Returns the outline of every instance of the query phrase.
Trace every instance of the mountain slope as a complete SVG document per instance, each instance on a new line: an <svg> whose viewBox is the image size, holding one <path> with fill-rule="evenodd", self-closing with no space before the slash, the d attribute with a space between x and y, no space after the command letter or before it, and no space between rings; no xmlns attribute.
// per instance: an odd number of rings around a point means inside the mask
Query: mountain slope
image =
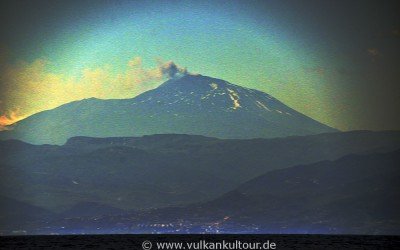
<svg viewBox="0 0 400 250"><path fill-rule="evenodd" d="M207 233L267 233L272 234L282 233L345 234L373 235L371 234L394 235L400 235L400 185L398 181L400 174L399 164L400 160L400 150L387 153L375 153L359 155L349 155L334 161L324 161L307 165L300 165L284 169L272 171L248 181L237 188L212 201L184 206L155 209L139 212L139 211L116 215L107 215L95 220L91 217L82 217L75 221L63 220L53 221L49 223L54 228L58 228L62 225L69 229L79 228L88 233L94 232L100 225L104 231L111 231L143 233ZM125 225L132 225L128 230Z"/></svg>
<svg viewBox="0 0 400 250"><path fill-rule="evenodd" d="M9 229L16 230L21 229L22 225L26 226L26 224L35 221L47 219L52 219L56 218L55 214L49 211L39 207L30 205L30 204L6 197L0 195L0 233L2 230Z"/></svg>
<svg viewBox="0 0 400 250"><path fill-rule="evenodd" d="M121 136L136 136L156 134L194 134L222 138L265 138L315 134L327 132L334 132L335 130L312 119L288 107L276 99L265 93L259 91L241 87L219 79L198 75L187 75L172 79L164 83L157 88L146 92L132 99L110 100L102 100L93 98L69 103L54 109L38 113L18 122L11 130L0 132L0 139L18 139L35 144L63 144L69 137L80 136L102 137Z"/></svg>
<svg viewBox="0 0 400 250"><path fill-rule="evenodd" d="M370 234L383 233L400 233L400 185L398 181L400 177L400 150L391 153L359 155L349 155L335 161L324 161L309 165L298 166L270 172L245 183L235 190L214 201L202 206L201 211L212 211L212 213L229 214L233 220L242 223L256 223L262 225L263 229L275 228L275 232L279 231L284 232L291 229L318 230L345 233L366 233Z"/></svg>
<svg viewBox="0 0 400 250"><path fill-rule="evenodd" d="M396 235L400 234L400 185L398 181L400 177L400 150L388 153L360 155L349 155L334 161L324 161L308 165L301 165L284 169L272 171L251 180L241 185L236 189L223 195L219 198L209 202L182 207L159 209L142 217L141 220L151 223L156 220L158 223L175 224L180 221L189 221L193 227L198 228L202 225L218 224L217 228L222 232L283 233L304 233L379 234Z"/></svg>
<svg viewBox="0 0 400 250"><path fill-rule="evenodd" d="M185 204L213 199L235 188L242 183L274 169L278 169L325 160L333 160L350 153L388 152L400 148L400 132L391 131L383 132L354 131L354 132L320 134L308 136L268 139L225 140L200 136L184 135L158 135L124 138L95 138L81 137L71 138L64 146L32 145L17 141L0 141L0 195L19 198L32 204L59 212L82 202L94 202L125 209L141 209Z"/></svg>

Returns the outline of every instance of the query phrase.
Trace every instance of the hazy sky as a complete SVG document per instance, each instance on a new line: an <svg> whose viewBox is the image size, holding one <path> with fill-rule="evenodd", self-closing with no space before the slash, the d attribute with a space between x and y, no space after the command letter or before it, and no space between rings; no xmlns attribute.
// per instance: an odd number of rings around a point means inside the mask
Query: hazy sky
<svg viewBox="0 0 400 250"><path fill-rule="evenodd" d="M400 129L399 109L400 51L400 9L396 1L226 1L12 1L0 1L0 127L25 116L75 100L89 97L108 98L130 98L161 83L165 78L158 68L170 60L192 72L219 78L243 86L257 89L267 92L293 108L313 118L341 130L368 129L376 130L389 129Z"/></svg>

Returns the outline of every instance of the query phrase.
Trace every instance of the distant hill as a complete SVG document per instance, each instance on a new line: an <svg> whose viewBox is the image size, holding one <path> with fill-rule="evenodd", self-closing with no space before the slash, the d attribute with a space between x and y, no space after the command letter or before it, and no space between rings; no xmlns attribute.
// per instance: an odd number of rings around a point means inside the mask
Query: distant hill
<svg viewBox="0 0 400 250"><path fill-rule="evenodd" d="M80 137L72 138L63 146L45 145L37 146L13 140L9 141L0 141L0 194L9 197L16 197L33 205L42 207L57 212L63 212L79 204L95 203L120 209L143 209L182 205L214 199L223 194L236 188L242 183L273 170L325 160L333 160L348 154L359 153L388 152L400 148L400 132L381 132L355 131L353 132L337 133L270 139L224 140L200 136L182 135L159 135L124 138L96 138ZM79 209L74 209L76 216Z"/></svg>
<svg viewBox="0 0 400 250"><path fill-rule="evenodd" d="M125 99L103 100L92 98L69 103L51 110L40 112L18 122L9 130L0 132L0 139L16 139L35 144L63 144L68 138L78 136L103 137L116 137L137 136L157 134L191 134L222 138L266 138L314 134L337 131L310 118L290 108L271 96L263 92L238 86L219 79L198 75L187 75L169 80L157 88L146 92L132 99Z"/></svg>
<svg viewBox="0 0 400 250"><path fill-rule="evenodd" d="M74 206L67 210L59 214L60 217L68 218L72 218L85 216L92 217L106 215L114 215L123 214L127 212L126 210L120 209L110 206L93 202L82 202L74 205Z"/></svg>
<svg viewBox="0 0 400 250"><path fill-rule="evenodd" d="M152 209L145 211L128 212L124 214L107 215L100 217L84 216L73 220L61 219L49 221L54 231L62 225L69 229L78 229L83 232L90 233L96 232L100 226L104 232L118 232L122 233L133 232L140 233L159 232L178 233L197 232L247 233L298 234L325 234L400 235L400 185L398 181L400 177L400 150L387 153L376 153L356 155L352 154L333 161L323 161L306 165L300 165L283 169L271 171L244 183L237 188L211 201L182 206ZM39 229L45 232L52 232L51 230L41 229L38 225L31 230Z"/></svg>
<svg viewBox="0 0 400 250"><path fill-rule="evenodd" d="M400 234L400 171L400 150L391 153L358 155L349 155L334 161L324 161L308 165L302 165L269 172L245 183L235 190L224 195L220 198L200 206L195 209L211 216L229 216L231 221L239 223L259 225L261 230L285 233L297 232L367 234Z"/></svg>
<svg viewBox="0 0 400 250"><path fill-rule="evenodd" d="M0 234L3 229L12 230L16 230L14 231L23 230L26 226L26 225L36 221L41 221L47 219L53 219L57 218L55 214L43 208L31 205L25 202L19 201L8 197L0 196Z"/></svg>
<svg viewBox="0 0 400 250"><path fill-rule="evenodd" d="M192 232L205 232L210 229L233 233L244 232L250 233L295 234L302 234L306 233L319 234L400 235L400 185L398 181L400 177L400 150L388 153L353 155L349 155L334 161L323 161L313 164L296 166L279 170L275 170L248 181L237 188L212 201L185 206L156 209L146 214L127 214L117 218L122 221L126 218L130 218L137 223L155 223L177 225L170 230L183 229L178 224L184 222L186 229ZM111 228L116 227L112 216L105 216L99 223ZM90 218L82 218L82 225L88 224ZM138 228L139 232L149 230ZM59 221L54 224L65 222Z"/></svg>

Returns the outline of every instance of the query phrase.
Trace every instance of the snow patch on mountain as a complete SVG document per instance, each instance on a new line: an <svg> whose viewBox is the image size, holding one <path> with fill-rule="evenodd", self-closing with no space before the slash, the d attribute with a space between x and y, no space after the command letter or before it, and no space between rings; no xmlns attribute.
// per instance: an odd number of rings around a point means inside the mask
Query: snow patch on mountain
<svg viewBox="0 0 400 250"><path fill-rule="evenodd" d="M218 84L214 83L210 83L212 84L209 84L213 90L217 90L218 88Z"/></svg>
<svg viewBox="0 0 400 250"><path fill-rule="evenodd" d="M240 103L239 102L240 97L239 97L238 93L237 93L234 91L228 88L227 89L229 93L230 98L233 102L233 107L231 108L235 110L241 107Z"/></svg>
<svg viewBox="0 0 400 250"><path fill-rule="evenodd" d="M257 100L256 101L256 105L260 107L261 108L263 108L268 111L271 111L266 105Z"/></svg>

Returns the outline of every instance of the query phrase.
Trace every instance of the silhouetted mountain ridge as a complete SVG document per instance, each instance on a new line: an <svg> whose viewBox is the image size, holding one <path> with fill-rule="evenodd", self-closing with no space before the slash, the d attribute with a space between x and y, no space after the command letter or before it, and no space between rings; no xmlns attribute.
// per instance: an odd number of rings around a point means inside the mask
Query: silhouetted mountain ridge
<svg viewBox="0 0 400 250"><path fill-rule="evenodd" d="M180 212L176 214L170 213L171 208L155 210L153 214L141 219L151 221L155 218L168 218L161 223L170 223L181 220L189 220L193 222L206 224L225 217L230 219L226 223L226 228L233 224L240 230L240 224L244 227L256 227L259 232L287 233L294 232L302 232L352 234L400 234L400 204L399 195L400 185L398 181L400 177L400 149L393 152L376 154L349 155L333 161L323 161L307 165L303 165L272 171L248 181L237 188L210 202L176 208Z"/></svg>
<svg viewBox="0 0 400 250"><path fill-rule="evenodd" d="M355 131L343 133L332 133L316 135L269 139L234 139L224 140L200 136L182 135L162 135L122 138L90 138L80 137L71 139L63 146L45 145L39 146L13 141L0 141L0 169L1 173L0 194L10 197L18 197L31 203L57 212L62 211L82 202L95 202L123 209L142 209L181 205L213 199L235 188L240 184L275 169L281 169L300 164L308 164L324 160L333 160L348 154L355 153L387 152L400 148L400 132L393 131L379 132Z"/></svg>
<svg viewBox="0 0 400 250"><path fill-rule="evenodd" d="M399 164L400 158L400 149L392 152L365 154L352 154L333 161L321 161L316 163L291 167L272 171L248 181L236 188L211 201L176 207L170 207L96 217L89 216L78 218L72 221L63 219L51 221L49 225L57 229L62 224L67 228L79 228L85 232L96 232L96 227L101 226L102 230L114 230L124 232L128 230L138 233L161 232L220 232L285 233L352 234L369 235L373 234L396 235L400 234L400 204L399 195L400 185L398 181L400 174ZM154 229L154 225L164 225L159 229ZM126 225L131 225L129 229L125 229Z"/></svg>

